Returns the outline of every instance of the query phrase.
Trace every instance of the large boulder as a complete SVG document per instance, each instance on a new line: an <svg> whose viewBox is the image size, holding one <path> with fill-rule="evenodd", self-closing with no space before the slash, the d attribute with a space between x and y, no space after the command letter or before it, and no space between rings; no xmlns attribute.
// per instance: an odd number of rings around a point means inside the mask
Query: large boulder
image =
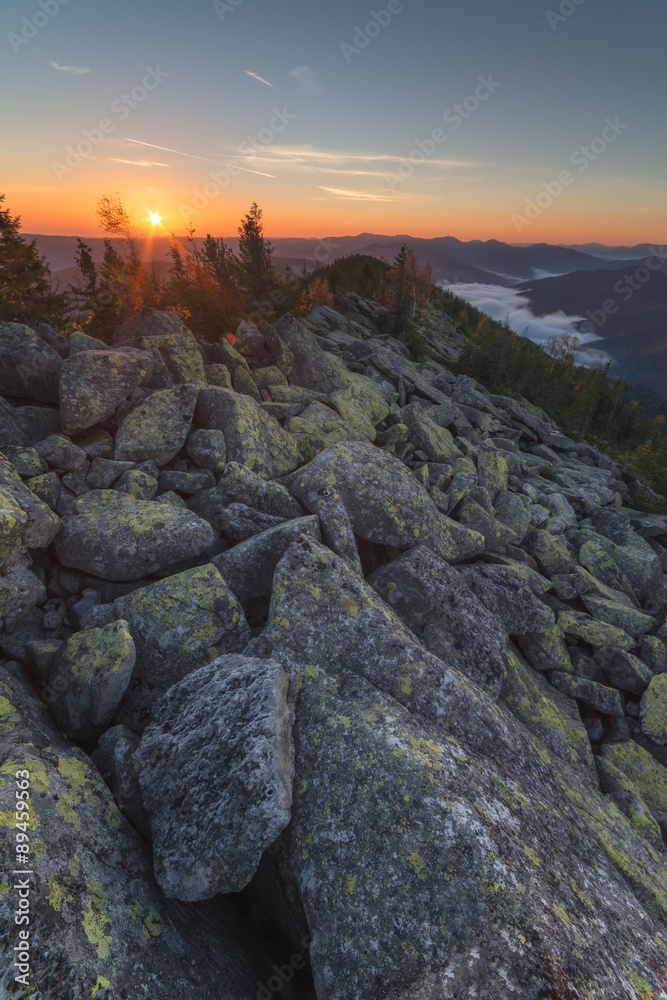
<svg viewBox="0 0 667 1000"><path fill-rule="evenodd" d="M114 490L92 490L72 503L56 545L59 557L64 566L81 570L106 580L127 581L140 579L151 574L163 574L191 559L200 557L212 544L214 536L209 524L190 511L169 505L134 499L128 495Z"/></svg>
<svg viewBox="0 0 667 1000"><path fill-rule="evenodd" d="M248 642L249 632L245 617L237 599L214 566L207 564L170 577L117 598L111 604L91 607L83 616L84 626L100 626L119 619L126 621L136 647L136 663L130 684L117 713L117 720L137 732L145 726L154 703L163 693L189 673L225 653L240 652Z"/></svg>
<svg viewBox="0 0 667 1000"><path fill-rule="evenodd" d="M133 350L121 351L104 351L94 350L77 353L63 362L59 387L62 427L66 434L74 434L105 421L112 417L117 407L131 400L133 392L152 371L154 362L150 354Z"/></svg>
<svg viewBox="0 0 667 1000"><path fill-rule="evenodd" d="M243 465L261 477L267 479L283 476L292 471L300 464L301 458L294 440L281 426L276 419L263 411L258 403L249 396L219 387L208 387L200 391L195 416L197 427L222 431L225 437L228 461Z"/></svg>
<svg viewBox="0 0 667 1000"><path fill-rule="evenodd" d="M267 981L273 972L261 941L229 899L196 908L169 903L155 883L143 841L126 820L87 754L59 737L40 702L28 693L21 683L0 668L0 818L0 865L8 875L0 887L0 924L4 929L0 992L4 996L46 997L116 999L147 996L160 1000L198 1000L203 995L221 1000L244 1000L257 992L257 980ZM18 837L16 814L18 790L29 793L27 841ZM16 913L27 908L30 924L17 924Z"/></svg>
<svg viewBox="0 0 667 1000"><path fill-rule="evenodd" d="M133 760L150 818L155 875L166 897L191 901L207 899L218 893L238 892L246 886L256 872L263 851L282 831L290 820L293 771L287 673L275 662L230 654L194 672L168 691L156 708L153 721L145 731Z"/></svg>
<svg viewBox="0 0 667 1000"><path fill-rule="evenodd" d="M57 403L59 398L58 389L62 360L58 352L27 326L18 323L2 322L0 326L0 392L12 396L21 396L47 403Z"/></svg>
<svg viewBox="0 0 667 1000"><path fill-rule="evenodd" d="M452 563L469 558L482 551L484 544L482 536L463 527L441 514L424 488L399 460L368 443L352 442L334 445L320 454L309 464L282 481L294 496L310 509L309 498L320 489L333 488L341 498L355 534L363 539L405 550L424 544Z"/></svg>
<svg viewBox="0 0 667 1000"><path fill-rule="evenodd" d="M158 466L164 466L176 456L184 445L189 434L197 400L198 386L190 384L185 384L152 393L126 416L116 434L114 458L119 461L141 462L151 460Z"/></svg>

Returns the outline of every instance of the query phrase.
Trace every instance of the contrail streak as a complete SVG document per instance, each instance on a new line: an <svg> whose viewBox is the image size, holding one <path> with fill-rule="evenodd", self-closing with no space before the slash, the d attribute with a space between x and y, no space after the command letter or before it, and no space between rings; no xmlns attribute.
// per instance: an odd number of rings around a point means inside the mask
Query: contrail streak
<svg viewBox="0 0 667 1000"><path fill-rule="evenodd" d="M221 161L203 157L181 151L178 151L168 147L164 147L127 137L122 137L127 141L159 149L165 151L169 151L178 155L182 155L209 163L217 163L229 167L234 167L243 171L275 179L276 175L258 171L243 167L237 164L232 164Z"/></svg>

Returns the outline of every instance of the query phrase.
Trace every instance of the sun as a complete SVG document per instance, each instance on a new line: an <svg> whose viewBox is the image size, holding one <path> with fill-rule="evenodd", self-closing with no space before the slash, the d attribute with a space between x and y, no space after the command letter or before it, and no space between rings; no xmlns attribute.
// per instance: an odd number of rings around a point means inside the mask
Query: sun
<svg viewBox="0 0 667 1000"><path fill-rule="evenodd" d="M161 221L161 216L155 213L151 213L150 218L151 223L155 225L159 224Z"/></svg>

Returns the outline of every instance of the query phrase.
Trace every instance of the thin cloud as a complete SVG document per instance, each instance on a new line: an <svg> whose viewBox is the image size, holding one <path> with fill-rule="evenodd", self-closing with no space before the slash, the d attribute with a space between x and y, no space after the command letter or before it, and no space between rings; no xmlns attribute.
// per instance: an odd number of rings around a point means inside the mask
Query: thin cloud
<svg viewBox="0 0 667 1000"><path fill-rule="evenodd" d="M390 202L398 200L413 199L422 199L431 200L429 196L425 196L404 192L398 193L382 192L367 192L321 186L317 186L321 190L332 195L341 200L385 202Z"/></svg>
<svg viewBox="0 0 667 1000"><path fill-rule="evenodd" d="M367 164L380 163L404 163L406 158L399 155L379 153L356 153L315 150L308 146L300 147L287 147L271 146L270 153L270 158L277 158L276 162L306 163L316 161L328 164L363 163ZM456 168L481 167L480 161L470 161L429 158L424 165L442 166Z"/></svg>
<svg viewBox="0 0 667 1000"><path fill-rule="evenodd" d="M294 67L289 73L305 90L314 90L318 89L319 85L316 72L307 66Z"/></svg>
<svg viewBox="0 0 667 1000"><path fill-rule="evenodd" d="M245 71L247 75L272 88L274 85L268 81L257 74L251 71Z"/></svg>
<svg viewBox="0 0 667 1000"><path fill-rule="evenodd" d="M142 161L138 161L126 159L114 158L108 158L113 162L135 165L141 167L163 167L167 168L171 165L160 162L143 160Z"/></svg>
<svg viewBox="0 0 667 1000"><path fill-rule="evenodd" d="M78 66L63 66L52 60L49 64L58 71L75 75L88 74L92 69Z"/></svg>

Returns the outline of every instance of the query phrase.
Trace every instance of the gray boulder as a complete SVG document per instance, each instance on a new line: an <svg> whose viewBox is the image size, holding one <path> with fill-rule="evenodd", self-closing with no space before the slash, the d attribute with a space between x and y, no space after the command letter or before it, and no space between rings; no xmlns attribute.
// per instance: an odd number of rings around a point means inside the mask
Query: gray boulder
<svg viewBox="0 0 667 1000"><path fill-rule="evenodd" d="M212 563L218 570L246 611L258 600L270 596L275 568L289 546L304 533L320 541L320 532L318 518L314 516L307 516L271 527L243 541L212 559Z"/></svg>
<svg viewBox="0 0 667 1000"><path fill-rule="evenodd" d="M90 608L83 616L83 626L100 625L119 619L126 620L136 646L137 658L131 682L116 715L116 720L138 732L145 726L154 702L169 688L189 673L225 653L240 652L248 642L249 632L245 617L237 600L216 568L209 563L165 579L117 598L111 604Z"/></svg>
<svg viewBox="0 0 667 1000"><path fill-rule="evenodd" d="M294 496L307 505L309 495L321 488L332 487L341 498L355 533L365 540L395 547L403 550L425 545L446 559L453 562L469 558L481 551L484 544L482 536L459 525L440 513L427 492L398 459L367 443L353 442L335 445L319 455L307 466L282 481Z"/></svg>
<svg viewBox="0 0 667 1000"><path fill-rule="evenodd" d="M114 458L119 461L141 462L152 459L157 466L164 466L174 458L184 445L189 433L197 399L198 387L192 384L183 384L172 388L159 390L151 394L125 417L116 435Z"/></svg>
<svg viewBox="0 0 667 1000"><path fill-rule="evenodd" d="M50 705L50 710L58 729L72 739L89 740L96 738L108 727L130 681L136 658L135 646L126 621L119 620L99 629L94 628L73 635L59 651L55 659L53 671L49 672L48 683L60 692Z"/></svg>
<svg viewBox="0 0 667 1000"><path fill-rule="evenodd" d="M190 433L186 442L186 449L189 457L201 468L217 473L222 472L227 462L227 452L225 436L221 430L197 429Z"/></svg>
<svg viewBox="0 0 667 1000"><path fill-rule="evenodd" d="M196 412L196 423L199 428L224 431L228 460L245 466L266 480L282 476L294 470L300 463L301 459L294 440L281 426L276 419L263 411L260 405L248 396L218 387L209 387L200 391Z"/></svg>
<svg viewBox="0 0 667 1000"><path fill-rule="evenodd" d="M418 547L376 571L367 579L377 593L411 630L426 649L451 665L492 694L498 695L503 687L507 668L506 661L507 653L506 636L501 623L470 589L465 575L453 568L429 549Z"/></svg>
<svg viewBox="0 0 667 1000"><path fill-rule="evenodd" d="M146 730L133 760L150 818L155 876L166 897L190 901L207 899L219 893L238 892L248 884L257 869L262 853L287 826L290 818L293 770L287 675L276 662L235 655L222 657L194 672L170 689L155 709L154 721Z"/></svg>
<svg viewBox="0 0 667 1000"><path fill-rule="evenodd" d="M555 624L555 613L535 596L530 588L519 580L512 571L502 566L477 563L464 569L462 574L473 592L492 614L502 622L507 632L511 635L523 636L529 633L544 633Z"/></svg>
<svg viewBox="0 0 667 1000"><path fill-rule="evenodd" d="M0 810L13 821L0 827L0 864L6 873L17 868L17 831L14 818L18 786L26 771L30 801L28 875L12 875L0 897L0 924L4 929L4 959L0 973L0 994L8 997L27 992L14 979L20 973L13 965L21 940L15 916L20 904L17 879L27 879L30 890L30 952L25 981L35 997L94 998L152 997L156 1000L198 1000L203 995L221 1000L244 1000L257 992L257 980L266 982L273 973L263 944L229 899L195 908L168 902L155 883L143 841L122 814L87 754L60 738L41 703L29 694L20 682L0 668L0 702L2 706L0 758L4 763L0 784Z"/></svg>
<svg viewBox="0 0 667 1000"><path fill-rule="evenodd" d="M56 545L59 558L65 567L82 570L103 579L120 581L137 580L151 574L163 574L190 559L200 557L213 542L213 532L209 524L188 510L133 498L114 490L93 490L72 503Z"/></svg>
<svg viewBox="0 0 667 1000"><path fill-rule="evenodd" d="M60 410L63 430L68 434L75 434L92 426L103 423L113 415L118 406L131 400L134 391L153 370L153 357L149 354L130 350L124 351L94 351L79 352L63 362L59 384Z"/></svg>
<svg viewBox="0 0 667 1000"><path fill-rule="evenodd" d="M2 322L0 326L0 393L12 396L22 396L42 402L58 402L58 389L62 360L58 352L28 327L20 323Z"/></svg>
<svg viewBox="0 0 667 1000"><path fill-rule="evenodd" d="M264 347L264 338L257 326L253 323L248 321L242 321L237 328L234 341L234 345L237 351L243 355L255 355L260 353Z"/></svg>

